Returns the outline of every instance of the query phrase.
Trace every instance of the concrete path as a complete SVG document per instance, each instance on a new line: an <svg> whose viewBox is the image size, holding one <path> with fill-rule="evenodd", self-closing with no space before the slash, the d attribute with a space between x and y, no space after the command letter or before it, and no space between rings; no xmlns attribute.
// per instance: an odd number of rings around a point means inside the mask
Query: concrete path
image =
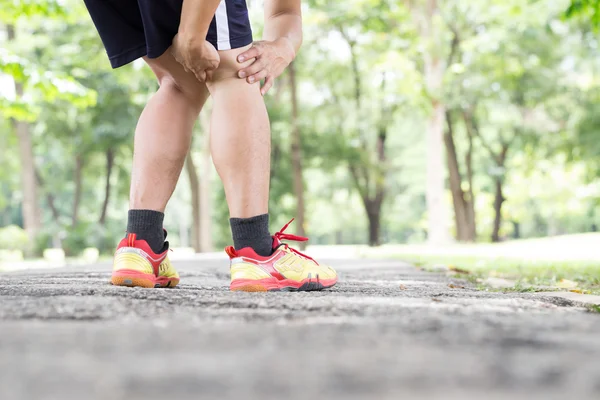
<svg viewBox="0 0 600 400"><path fill-rule="evenodd" d="M178 289L152 290L111 287L108 283L110 265L0 274L0 400L137 399L373 399L600 399L600 314L591 313L569 300L526 294L482 293L444 276L423 272L396 261L372 260L331 260L340 272L341 281L333 290L317 293L230 294L226 260L179 262L183 285Z"/></svg>

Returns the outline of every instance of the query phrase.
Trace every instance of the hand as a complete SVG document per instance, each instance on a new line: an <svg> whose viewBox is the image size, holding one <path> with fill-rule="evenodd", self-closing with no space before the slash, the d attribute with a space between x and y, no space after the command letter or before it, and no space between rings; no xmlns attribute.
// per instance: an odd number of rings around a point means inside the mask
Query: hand
<svg viewBox="0 0 600 400"><path fill-rule="evenodd" d="M242 63L253 58L255 59L253 63L237 72L238 76L251 84L266 79L261 89L261 94L265 95L272 86L274 81L295 58L295 50L290 40L286 38L281 38L274 41L262 41L254 42L252 47L237 57L239 63Z"/></svg>
<svg viewBox="0 0 600 400"><path fill-rule="evenodd" d="M171 51L176 60L183 66L186 72L192 72L201 83L212 79L213 71L218 68L220 61L219 54L212 44L205 40L189 39L178 34L174 38Z"/></svg>

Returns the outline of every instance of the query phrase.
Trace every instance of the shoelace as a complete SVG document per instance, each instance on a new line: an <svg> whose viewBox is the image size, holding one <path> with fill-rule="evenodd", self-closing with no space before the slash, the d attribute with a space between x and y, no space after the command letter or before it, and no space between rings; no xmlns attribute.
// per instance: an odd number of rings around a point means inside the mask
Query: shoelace
<svg viewBox="0 0 600 400"><path fill-rule="evenodd" d="M285 231L290 225L294 221L293 217L280 231L275 233L273 236L274 239L279 241L285 248L302 257L308 259L312 261L319 266L318 262L311 257L291 247L287 243L283 243L282 240L289 240L293 241L304 242L309 240L309 238L301 236L290 234L284 233Z"/></svg>

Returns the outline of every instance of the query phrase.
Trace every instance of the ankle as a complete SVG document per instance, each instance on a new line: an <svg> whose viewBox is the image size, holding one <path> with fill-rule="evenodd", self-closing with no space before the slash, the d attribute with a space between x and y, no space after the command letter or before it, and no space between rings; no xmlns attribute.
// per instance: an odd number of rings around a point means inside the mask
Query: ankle
<svg viewBox="0 0 600 400"><path fill-rule="evenodd" d="M161 253L164 246L165 237L163 227L164 214L161 212L152 210L136 209L134 210L129 210L128 215L127 233L136 233L136 240L142 240L146 241L152 250L157 254Z"/></svg>
<svg viewBox="0 0 600 400"><path fill-rule="evenodd" d="M252 248L259 256L267 257L272 254L273 241L269 231L269 214L260 215L248 218L230 218L230 222L234 244L234 249L239 250L248 247Z"/></svg>

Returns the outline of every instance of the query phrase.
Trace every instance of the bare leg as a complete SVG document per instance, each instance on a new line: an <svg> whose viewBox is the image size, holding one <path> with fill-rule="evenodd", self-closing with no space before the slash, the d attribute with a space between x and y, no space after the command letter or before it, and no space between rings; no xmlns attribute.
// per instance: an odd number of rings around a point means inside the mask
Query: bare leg
<svg viewBox="0 0 600 400"><path fill-rule="evenodd" d="M263 99L260 93L259 84L250 85L245 80L237 78L236 74L241 65L236 60L237 55L244 51L248 47L220 52L221 62L211 82L206 83L214 101L211 123L211 152L215 166L223 182L231 218L246 218L268 213L268 206L270 165L270 127L267 113Z"/></svg>
<svg viewBox="0 0 600 400"><path fill-rule="evenodd" d="M163 212L175 188L190 146L192 130L199 113L209 94L205 84L198 82L194 76L185 72L168 51L157 59L145 59L157 77L160 85L159 89L146 106L140 118L135 132L134 155L130 197L130 209L145 209Z"/></svg>
<svg viewBox="0 0 600 400"><path fill-rule="evenodd" d="M148 103L139 120L135 135L135 146L130 198L130 211L128 217L127 236L120 241L115 257L111 282L117 286L165 287L174 287L180 282L179 275L168 259L162 226L164 209L173 192L182 169L185 158L189 150L193 125L208 95L206 85L199 82L191 75L186 73L168 51L158 59L145 59L158 79L160 88Z"/></svg>

